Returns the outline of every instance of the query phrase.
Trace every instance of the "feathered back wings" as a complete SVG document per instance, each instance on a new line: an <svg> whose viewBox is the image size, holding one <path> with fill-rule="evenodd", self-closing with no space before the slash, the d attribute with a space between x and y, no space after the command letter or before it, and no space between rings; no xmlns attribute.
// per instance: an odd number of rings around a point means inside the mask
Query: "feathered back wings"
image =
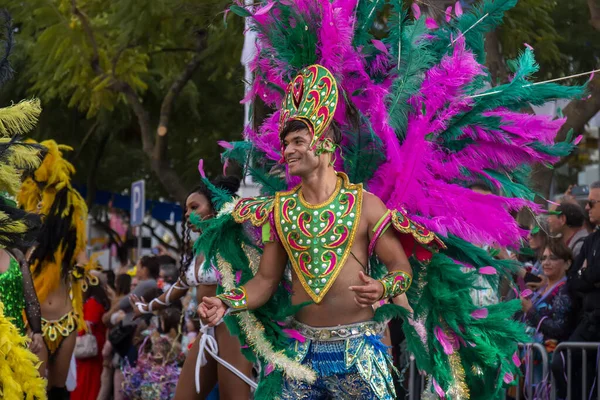
<svg viewBox="0 0 600 400"><path fill-rule="evenodd" d="M426 227L444 235L451 234L476 244L516 245L522 233L510 213L526 206L536 208L533 200L535 193L528 187L527 176L534 163L552 164L573 149L572 142L555 144L553 139L565 120L520 112L531 104L541 104L550 99L582 96L582 87L564 87L552 84L534 85L531 77L538 70L530 48L511 64L513 75L509 83L492 88L484 65L483 36L499 24L505 11L515 5L515 0L484 1L467 12L459 9L443 23L434 21L413 8L411 17L401 1L300 0L295 1L264 1L251 8L232 7L232 11L250 18L251 28L257 32L257 54L251 65L256 78L244 101L262 101L275 110L280 107L286 85L301 68L317 62L329 69L337 79L341 100L334 117L344 132L342 152L335 167L348 173L352 181L361 182L391 208L404 208ZM277 126L280 111L274 111L256 131L248 127L245 133L252 146L228 143L224 156L242 162L269 193L282 186L285 175L278 170L276 162L281 158ZM487 196L472 192L466 187L483 180L499 194ZM288 179L289 186L298 183Z"/></svg>

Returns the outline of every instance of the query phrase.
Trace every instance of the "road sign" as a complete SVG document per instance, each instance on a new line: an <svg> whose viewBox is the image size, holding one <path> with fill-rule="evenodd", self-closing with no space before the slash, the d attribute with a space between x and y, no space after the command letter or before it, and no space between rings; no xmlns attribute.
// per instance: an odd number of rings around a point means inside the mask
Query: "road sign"
<svg viewBox="0 0 600 400"><path fill-rule="evenodd" d="M130 226L140 226L143 224L143 220L145 213L145 180L141 180L132 183L131 190L131 198L130 221Z"/></svg>

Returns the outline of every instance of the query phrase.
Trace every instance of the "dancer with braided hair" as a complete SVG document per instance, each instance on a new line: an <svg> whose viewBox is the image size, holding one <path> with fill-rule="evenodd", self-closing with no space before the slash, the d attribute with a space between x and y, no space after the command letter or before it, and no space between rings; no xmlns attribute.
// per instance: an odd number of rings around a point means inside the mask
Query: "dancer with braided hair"
<svg viewBox="0 0 600 400"><path fill-rule="evenodd" d="M203 298L215 296L218 279L217 270L205 260L202 254L193 255L191 232L202 234L190 220L192 214L203 221L212 218L219 212L212 200L214 195L204 183L192 190L186 199L182 224L183 238L183 246L181 258L181 275L177 282L169 288L166 293L148 303L136 296L130 296L134 312L138 315L155 312L167 307L173 302L185 296L189 289L195 287L197 300L201 302ZM248 399L250 394L250 386L209 355L199 354L199 348L202 338L198 337L187 355L176 390L175 400L190 399L206 399L218 382L220 399ZM224 324L202 333L215 337L219 350L219 356L246 376L251 377L252 364L241 354L238 338L229 334ZM211 184L232 196L239 190L239 178L229 177L217 177ZM207 363L197 370L198 357L204 357ZM200 388L199 393L196 386L190 383L198 381Z"/></svg>

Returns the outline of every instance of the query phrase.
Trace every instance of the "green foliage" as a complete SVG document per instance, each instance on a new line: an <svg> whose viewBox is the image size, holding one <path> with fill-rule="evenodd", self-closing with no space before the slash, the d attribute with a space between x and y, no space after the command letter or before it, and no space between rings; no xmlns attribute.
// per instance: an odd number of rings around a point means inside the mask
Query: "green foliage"
<svg viewBox="0 0 600 400"><path fill-rule="evenodd" d="M600 35L598 31L594 29L589 22L590 18L590 13L586 0L572 0L565 2L559 2L552 13L552 17L553 23L562 40L557 43L558 48L563 57L561 57L560 72L568 71L569 73L587 71L598 68L600 61Z"/></svg>
<svg viewBox="0 0 600 400"><path fill-rule="evenodd" d="M515 58L523 48L525 42L535 48L536 54L536 58L544 65L550 64L555 65L561 60L561 55L557 44L562 40L561 35L557 32L552 14L559 4L555 1L541 0L519 0L516 6L507 12L504 23L500 28L498 33L502 44L503 55L507 58Z"/></svg>
<svg viewBox="0 0 600 400"><path fill-rule="evenodd" d="M515 58L523 48L523 44L527 43L535 49L535 54L541 65L538 80L567 75L577 72L587 71L597 68L600 55L600 42L598 38L598 33L589 22L590 17L589 10L586 0L558 1L536 0L519 0L516 6L506 13L504 24L499 28L498 32L503 54L506 58Z"/></svg>
<svg viewBox="0 0 600 400"><path fill-rule="evenodd" d="M83 21L72 9L71 0L26 0L26 7L22 1L8 0L7 6L18 28L16 49L12 62L17 74L14 82L3 90L0 104L7 104L11 100L33 95L41 97L43 110L35 137L41 140L50 137L73 146L81 152L75 163L78 170L77 181L83 184L94 166L94 154L103 135L108 131L110 138L96 174L99 188L120 192L129 187L132 180L150 177L151 171L149 161L141 149L141 138L139 124L126 98L111 87L115 79L126 83L135 91L151 119L153 128L157 126L161 104L169 88L195 54L200 31L205 32L206 45L201 54L201 65L175 102L169 126L169 162L187 187L198 184L197 160L204 157L208 176L215 175L221 171L217 139L236 139L242 130L243 112L238 100L243 96L243 68L240 63L243 22L231 15L226 28L223 22L223 11L230 2L226 0L167 0L155 1L121 0L117 1L77 0L75 4L89 22L97 46L98 64L103 72L99 77L93 65L95 51ZM150 196L155 197L168 195L152 178L148 187ZM86 141L81 141L94 123L98 127Z"/></svg>

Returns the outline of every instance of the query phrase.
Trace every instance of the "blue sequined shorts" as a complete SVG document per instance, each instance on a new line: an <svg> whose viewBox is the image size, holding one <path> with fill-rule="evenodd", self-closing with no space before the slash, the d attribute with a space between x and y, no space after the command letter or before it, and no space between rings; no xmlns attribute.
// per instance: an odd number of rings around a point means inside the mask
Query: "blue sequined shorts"
<svg viewBox="0 0 600 400"><path fill-rule="evenodd" d="M311 367L317 374L317 380L311 384L304 382L284 380L281 400L369 399L378 400L391 400L396 398L391 371L393 367L387 352L388 348L381 342L380 330L382 326L369 321L365 323L333 328L314 328L295 322L295 326L307 340L303 343L295 340L290 346L295 355L295 360ZM346 338L336 337L330 337L325 340L314 339L329 335L334 329L336 333L345 330L349 333Z"/></svg>

